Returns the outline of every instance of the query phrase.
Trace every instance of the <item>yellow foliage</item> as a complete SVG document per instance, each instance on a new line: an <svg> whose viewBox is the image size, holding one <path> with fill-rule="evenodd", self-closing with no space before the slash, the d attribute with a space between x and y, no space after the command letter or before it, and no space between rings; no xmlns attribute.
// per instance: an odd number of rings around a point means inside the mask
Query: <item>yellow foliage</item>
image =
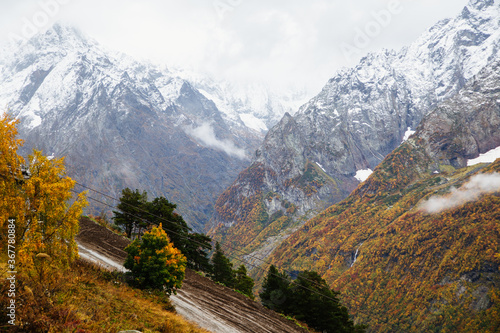
<svg viewBox="0 0 500 333"><path fill-rule="evenodd" d="M49 159L40 152L35 150L29 157L28 167L29 177L25 177L21 172L21 166L24 161L16 152L22 142L15 139L17 132L15 128L16 122L5 114L0 120L0 171L2 175L0 185L0 216L2 217L0 227L4 226L7 218L15 221L15 233L16 267L21 273L42 278L41 273L45 271L46 276L50 270L56 270L67 267L78 255L78 250L74 238L78 231L79 225L78 221L83 209L87 204L85 193L81 193L73 203L71 191L76 183L65 175L64 159ZM40 253L46 254L52 260L44 260L40 257L35 256Z"/></svg>
<svg viewBox="0 0 500 333"><path fill-rule="evenodd" d="M181 288L185 274L186 258L172 243L160 224L160 225L145 233L140 240L135 240L124 250L129 254L123 266L130 270L136 285L141 288L163 289L168 293L175 292L175 289Z"/></svg>
<svg viewBox="0 0 500 333"><path fill-rule="evenodd" d="M118 273L111 273L86 261L76 260L59 280L57 284L47 293L45 289L31 285L28 279L18 279L19 287L16 297L22 306L18 306L16 313L18 328L17 332L46 332L50 333L69 332L81 332L104 333L131 330L153 333L208 333L175 313L175 309L166 295L161 292L142 291L129 287ZM0 275L0 304L5 305L8 300L6 291L7 285L2 283L6 279Z"/></svg>
<svg viewBox="0 0 500 333"><path fill-rule="evenodd" d="M329 208L308 222L279 246L268 262L291 271L315 269L344 297L343 301L356 318L357 322L368 324L371 331L388 332L458 331L469 332L497 332L500 325L500 313L498 265L500 258L500 199L498 194L483 195L479 200L436 214L426 214L419 210L419 201L465 182L473 175L472 170L459 170L449 175L416 174L417 168L403 168L405 161L404 156L395 152L391 158L400 162L391 164L383 163L367 182L342 202ZM475 173L500 172L500 160L487 167L474 169ZM399 187L389 185L396 173ZM353 259L357 253L357 259L354 264ZM380 188L385 190L376 195Z"/></svg>
<svg viewBox="0 0 500 333"><path fill-rule="evenodd" d="M4 234L4 228L13 207L17 206L19 199L16 195L16 188L17 184L22 178L21 167L25 160L17 154L17 150L22 144L22 140L16 139L17 131L15 125L19 122L14 120L11 116L5 114L0 117L0 232Z"/></svg>

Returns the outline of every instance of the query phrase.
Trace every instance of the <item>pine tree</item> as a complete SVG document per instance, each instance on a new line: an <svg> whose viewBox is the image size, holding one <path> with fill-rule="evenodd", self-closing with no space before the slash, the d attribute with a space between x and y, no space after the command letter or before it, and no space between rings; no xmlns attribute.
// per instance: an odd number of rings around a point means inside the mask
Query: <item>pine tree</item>
<svg viewBox="0 0 500 333"><path fill-rule="evenodd" d="M330 290L326 282L318 273L311 271L304 271L299 273L296 280L292 282L286 274L280 272L273 266L271 266L265 279L262 288L262 292L259 294L263 305L278 312L295 317L295 318L308 324L310 327L322 332L334 332L345 333L347 332L358 333L364 332L364 326L356 326L349 317L347 309L340 304L337 292Z"/></svg>
<svg viewBox="0 0 500 333"><path fill-rule="evenodd" d="M254 299L253 290L254 284L254 280L250 277L247 275L247 271L245 266L241 264L235 272L235 284L234 288L252 299Z"/></svg>
<svg viewBox="0 0 500 333"><path fill-rule="evenodd" d="M147 193L145 192L140 193L136 188L135 192L128 188L122 189L122 195L119 200L121 202L117 205L118 211L113 211L115 217L113 217L115 224L123 228L128 238L131 238L134 231L136 231L140 236L141 230L145 228L147 224L144 220L147 220Z"/></svg>
<svg viewBox="0 0 500 333"><path fill-rule="evenodd" d="M188 267L195 270L210 273L212 269L208 255L208 251L212 250L211 241L212 241L210 237L200 233L193 233L188 235L187 243L184 248L184 253L188 260Z"/></svg>
<svg viewBox="0 0 500 333"><path fill-rule="evenodd" d="M234 272L232 268L233 266L229 259L225 256L221 248L219 243L217 241L215 251L212 258L212 280L220 283L230 288L234 288L235 283L235 279Z"/></svg>
<svg viewBox="0 0 500 333"><path fill-rule="evenodd" d="M187 242L186 236L191 230L191 229L180 215L174 213L176 205L170 202L164 197L156 197L153 201L146 204L146 208L150 215L148 218L149 221L155 222L157 225L161 223L163 227L176 247L181 251L184 249Z"/></svg>
<svg viewBox="0 0 500 333"><path fill-rule="evenodd" d="M340 294L334 291L329 288L326 282L318 273L311 271L302 271L298 276L294 283L290 285L289 302L290 306L287 310L289 314L295 316L296 319L306 322L309 326L319 331L346 333L349 332L363 332L363 327L356 327L350 318L347 309L341 305L338 296Z"/></svg>
<svg viewBox="0 0 500 333"><path fill-rule="evenodd" d="M203 234L195 233L191 233L192 230L185 221L182 216L175 212L176 205L170 202L164 197L158 197L149 203L147 192L143 191L142 193L137 190L133 191L126 187L122 192L118 206L118 211L113 211L115 224L122 227L130 238L135 231L139 236L142 230L147 226L147 223L162 224L163 228L176 248L186 256L188 268L209 272L211 268L208 253L211 249L211 238Z"/></svg>
<svg viewBox="0 0 500 333"><path fill-rule="evenodd" d="M208 272L210 269L210 265L208 257L208 251L211 250L211 238L203 234L191 233L192 229L187 225L182 216L174 212L176 205L170 202L165 197L156 197L153 201L146 204L146 208L150 214L148 218L149 221L154 221L158 224L162 224L165 231L169 236L175 247L179 249L186 257L188 267L194 269Z"/></svg>
<svg viewBox="0 0 500 333"><path fill-rule="evenodd" d="M290 283L289 279L287 275L278 271L274 265L271 265L268 271L268 273L265 279L262 287L262 291L259 295L263 305L268 308L278 312L283 313L287 312L287 303L288 305L287 299L289 296L289 289Z"/></svg>

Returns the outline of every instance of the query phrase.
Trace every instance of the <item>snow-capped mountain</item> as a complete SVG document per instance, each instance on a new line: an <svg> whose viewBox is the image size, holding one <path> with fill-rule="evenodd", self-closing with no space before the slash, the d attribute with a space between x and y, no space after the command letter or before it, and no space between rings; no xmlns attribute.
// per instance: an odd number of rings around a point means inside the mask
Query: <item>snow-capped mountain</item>
<svg viewBox="0 0 500 333"><path fill-rule="evenodd" d="M500 45L500 1L488 0L484 1L472 0L456 18L441 21L427 31L411 45L399 51L383 51L367 55L357 66L339 71L327 84L319 94L301 107L295 115L285 115L278 125L270 130L248 169L242 172L232 186L219 197L211 225L215 228L211 234L234 243L239 234L246 232L245 242L240 245L254 251L261 245L263 256L280 240L275 237L276 229L294 226L292 222L283 223L283 215L294 221L309 216L346 197L386 156L409 136L424 116L438 104L454 95L488 63L497 58ZM256 217L268 216L264 222L255 223ZM271 225L280 220L280 227ZM253 203L249 206L244 204L249 201ZM259 214L248 213L259 210Z"/></svg>
<svg viewBox="0 0 500 333"><path fill-rule="evenodd" d="M452 327L457 331L498 331L500 317L492 309L498 306L498 299L489 296L498 292L500 280L499 262L495 257L500 241L498 230L500 209L500 160L483 158L493 153L500 144L500 61L493 61L470 80L459 92L439 105L423 118L413 135L385 158L372 175L343 201L328 208L309 221L280 245L265 263L292 272L313 269L329 282L330 286L349 296L346 305L359 322L366 324L372 332L420 332L443 331ZM476 164L478 152L485 153L482 157L483 164ZM443 313L454 313L443 321ZM380 315L379 309L391 316Z"/></svg>
<svg viewBox="0 0 500 333"><path fill-rule="evenodd" d="M244 83L238 82L223 81L205 75L184 70L174 71L177 75L186 79L207 98L213 101L221 112L223 112L228 119L232 119L238 122L243 122L245 126L258 132L264 135L271 128L278 123L285 113L294 114L303 104L307 102L310 96L305 89L289 88L284 89L272 88L263 83L249 82Z"/></svg>
<svg viewBox="0 0 500 333"><path fill-rule="evenodd" d="M249 127L233 107L219 96L225 92L222 88L210 86L210 79L204 78L192 82L167 68L137 61L125 55L108 51L92 40L73 28L58 24L23 45L4 45L0 56L0 106L20 119L20 137L25 140L25 154L33 147L43 150L46 155L65 156L69 175L79 182L118 197L122 188L128 187L145 190L152 196L163 195L178 205L179 211L194 228L201 231L211 216L215 199L230 183L248 162L248 157L261 141L266 128ZM256 121L269 126L273 123L262 110L255 110L243 100L241 108ZM208 91L217 98L210 101Z"/></svg>
<svg viewBox="0 0 500 333"><path fill-rule="evenodd" d="M354 68L343 70L331 79L319 95L300 108L294 119L298 127L296 132L301 134L306 145L301 157L319 163L329 175L337 173L353 177L358 170L373 169L390 152L402 142L406 132L416 127L424 115L438 103L454 95L465 83L498 55L500 44L500 6L498 1L472 1L457 18L440 22L424 34L414 43L398 52L386 51L368 55ZM268 157L277 155L273 145L265 143L259 150L259 156L255 161L275 163L272 167L282 166L284 161L275 161ZM299 175L302 165L293 171L292 176ZM272 139L272 130L266 142Z"/></svg>

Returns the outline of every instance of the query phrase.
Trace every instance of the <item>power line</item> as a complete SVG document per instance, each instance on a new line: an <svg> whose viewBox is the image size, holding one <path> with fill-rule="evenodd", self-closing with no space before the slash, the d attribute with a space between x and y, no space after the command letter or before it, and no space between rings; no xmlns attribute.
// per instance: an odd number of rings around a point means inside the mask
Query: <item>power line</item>
<svg viewBox="0 0 500 333"><path fill-rule="evenodd" d="M330 300L337 302L338 300L330 297L314 290L299 284L292 280L289 280L278 275L268 272L270 274L292 284ZM196 240L172 230L167 229L162 226L165 231L175 234L180 237L193 242L203 247L205 244L202 243ZM126 205L139 210L166 222L172 223L176 223L175 221L171 221L151 213L139 207L126 203ZM75 181L75 184L119 202L119 199L113 197ZM263 272L266 272L263 268L250 263L234 255L233 254L233 259L250 266ZM156 225L155 223L136 215L129 213L127 214L151 225ZM116 208L114 206L89 196L87 198L96 202L112 208ZM244 255L250 256L265 263L271 264L260 258L257 258L247 254ZM304 278L304 280L310 282L314 285L317 285L317 282ZM236 251L241 253L241 251L230 246L226 245L228 247ZM346 295L342 295L348 298L357 302L356 299ZM72 188L70 191L76 194L81 194ZM0 174L6 179L10 175ZM371 315L372 314L363 313L367 315ZM28 180L31 177L27 177ZM358 310L358 312L364 312Z"/></svg>
<svg viewBox="0 0 500 333"><path fill-rule="evenodd" d="M242 256L246 256L254 259L260 261L264 264L271 265L273 264L263 259L246 253L227 244L225 246L238 253ZM140 207L135 206L131 204L124 202L123 204L140 211L146 213L163 221L170 223L177 223L166 219L167 218L162 217L152 214L145 210ZM91 191L95 192L108 198L116 201L120 201L119 199L111 196L75 181L77 185L78 185ZM147 223L157 225L141 217L133 216L140 219ZM256 267L258 266L252 265L254 264L246 263L250 266ZM316 283L315 281L307 280L315 285ZM105 203L101 202L99 203L104 204L112 208L114 208ZM171 231L175 234L181 236L177 232ZM126 213L129 215L134 216L129 213ZM167 231L169 229L163 228Z"/></svg>
<svg viewBox="0 0 500 333"><path fill-rule="evenodd" d="M235 248L228 244L225 244L225 246L236 252L237 252L242 256L246 256L256 260L261 261L261 263L269 265L273 265L269 262L264 259L260 258L244 252L241 250ZM176 223L177 222L170 221L162 217L152 214L145 210L140 207L135 206L131 204L125 202L122 204L124 204L130 207L148 214L166 222L172 223ZM95 192L108 198L116 201L120 201L119 199L111 196L87 186L79 183L80 182L76 182L76 184L91 191ZM150 220L146 222L151 224ZM313 283L315 282L313 281L309 281ZM141 220L143 219L139 217ZM110 207L113 208L115 207ZM255 265L250 265L253 266Z"/></svg>
<svg viewBox="0 0 500 333"><path fill-rule="evenodd" d="M166 218L158 216L147 211L141 208L125 202L123 204L140 211L148 214L163 221L170 223L176 223L176 222L168 220ZM242 256L247 256L252 258L256 260L260 260L261 262L266 264L271 265L271 263L266 261L265 260L246 253L227 244L226 243L226 247L227 247L234 251L238 252ZM95 192L103 196L116 201L120 201L119 199L106 194L102 192L89 187L80 183L76 182L76 184L91 191ZM144 221L148 223L153 224L155 224L151 222L143 219L144 218L138 217L139 218ZM104 205L105 203L100 202ZM114 208L116 207L112 207L110 208ZM126 213L130 215L132 214ZM108 204L105 205L109 206ZM136 217L138 216L133 216ZM250 265L253 266L255 265Z"/></svg>
<svg viewBox="0 0 500 333"><path fill-rule="evenodd" d="M197 244L202 246L204 244L195 240L171 230L167 229L168 228L163 228L165 231L173 233L177 235L182 238L192 241ZM286 280L300 287L310 291L324 297L335 301L335 299L329 297L318 292L298 284L293 281ZM237 257L233 254L233 259L237 260L243 263L265 272L263 268L249 263L244 260ZM147 223L156 226L156 224L141 217L133 214L127 213L127 215L138 218ZM111 208L115 207L104 202L99 200L92 197L86 196L91 200L98 202ZM316 283L315 281L304 279L311 282ZM160 217L163 221L169 221L165 219ZM273 274L277 277L284 279L277 275ZM77 191L71 190L72 192L77 193Z"/></svg>
<svg viewBox="0 0 500 333"><path fill-rule="evenodd" d="M304 289L317 294L333 301L338 301L328 296L320 293L314 290L298 284L294 281L285 279L278 275L270 273L274 276L287 281ZM161 220L170 223L176 223L175 221L171 221L163 217L158 216L147 211L141 208L128 203L123 203L126 205L148 214ZM267 271L261 267L239 258L236 254L229 255L229 256L242 263L252 267L265 273ZM166 231L172 233L180 237L191 241L201 246L205 245L204 244L196 240L172 230L164 227L162 228ZM82 187L116 201L120 200L111 196L75 181L76 184ZM236 252L238 252L242 255L249 256L266 264L271 265L271 263L266 261L263 259L245 253L231 246L226 244L226 246ZM151 225L157 225L157 224L141 217L130 213L127 214ZM115 208L114 206L94 198L87 196L89 199L109 207L111 208ZM356 302L359 300L347 295L341 295ZM315 285L319 286L317 282L304 278L303 279ZM76 190L71 190L75 193L79 193Z"/></svg>

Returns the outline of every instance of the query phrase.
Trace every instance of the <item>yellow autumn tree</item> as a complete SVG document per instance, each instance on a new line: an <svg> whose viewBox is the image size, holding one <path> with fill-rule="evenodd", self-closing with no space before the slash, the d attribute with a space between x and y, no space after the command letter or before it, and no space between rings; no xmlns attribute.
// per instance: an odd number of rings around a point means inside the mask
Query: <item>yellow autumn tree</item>
<svg viewBox="0 0 500 333"><path fill-rule="evenodd" d="M80 193L74 201L71 192L76 183L66 175L64 163L64 159L49 159L39 151L34 150L29 157L25 173L21 172L21 167L24 160L16 153L22 142L15 139L17 132L15 128L16 123L8 115L4 115L0 120L2 136L0 138L0 169L3 175L1 184L0 211L2 219L2 228L6 228L6 221L11 220L15 225L15 237L16 267L21 273L31 277L36 275L40 278L40 265L44 265L46 276L49 269L56 270L67 267L78 255L78 249L74 238L78 232L79 220L82 210L86 205L85 193Z"/></svg>
<svg viewBox="0 0 500 333"><path fill-rule="evenodd" d="M24 198L21 213L16 218L17 227L19 234L19 261L26 268L32 268L37 253L44 253L50 256L52 263L59 267L66 267L78 256L78 249L74 238L78 231L79 225L79 219L86 204L85 193L79 194L76 201L70 203L73 197L71 191L75 185L75 181L65 175L64 159L49 159L40 152L35 150L29 157L29 169L30 177L23 183L22 192Z"/></svg>
<svg viewBox="0 0 500 333"><path fill-rule="evenodd" d="M138 287L146 289L157 289L164 290L167 294L175 293L175 289L181 288L185 273L185 269L187 261L185 256L174 246L160 224L159 226L144 234L141 239L136 239L124 250L128 252L128 256L123 266L130 270L130 274L133 278L133 283Z"/></svg>
<svg viewBox="0 0 500 333"><path fill-rule="evenodd" d="M17 197L18 190L18 186L23 178L22 176L21 167L25 160L17 154L18 148L22 145L22 141L16 138L18 133L16 127L17 122L10 116L5 114L0 117L0 235L6 235L7 222L14 210L21 202L21 198Z"/></svg>

